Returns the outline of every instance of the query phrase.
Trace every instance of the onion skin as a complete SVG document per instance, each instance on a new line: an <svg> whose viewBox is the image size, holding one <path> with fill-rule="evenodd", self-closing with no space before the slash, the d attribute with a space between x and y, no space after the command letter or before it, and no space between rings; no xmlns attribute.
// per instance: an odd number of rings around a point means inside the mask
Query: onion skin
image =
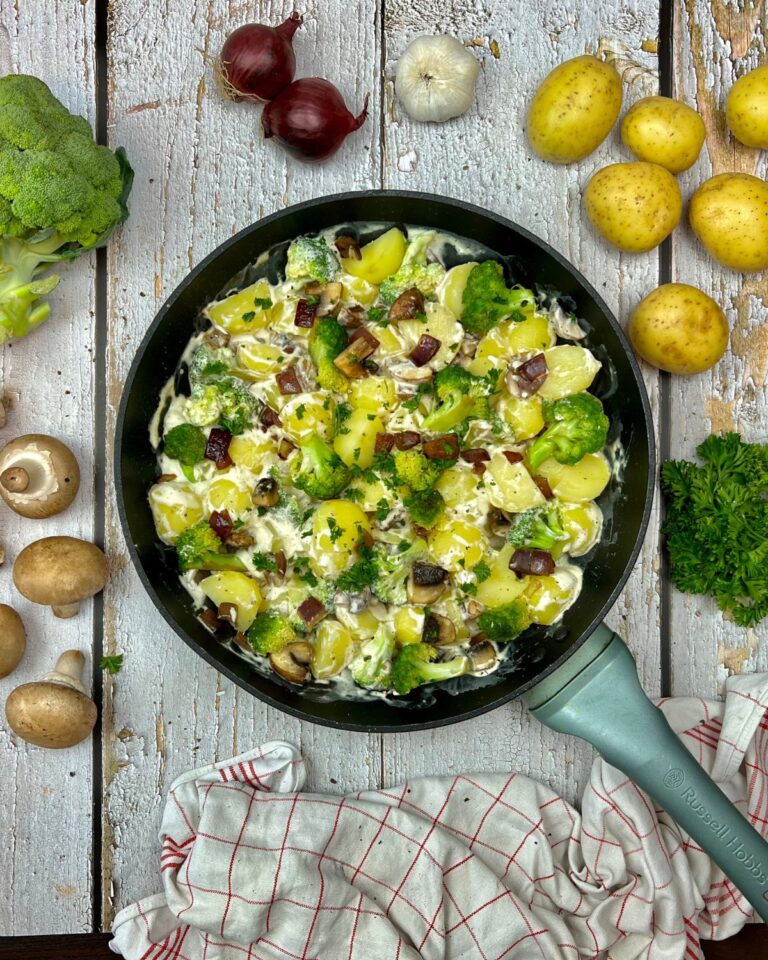
<svg viewBox="0 0 768 960"><path fill-rule="evenodd" d="M227 96L236 101L249 100L256 102L271 100L293 81L296 64L292 41L295 31L303 22L302 16L295 10L289 18L276 28L263 24L247 24L235 30L226 40L219 56L216 66L217 81Z"/></svg>
<svg viewBox="0 0 768 960"><path fill-rule="evenodd" d="M367 95L362 110L357 117L352 115L337 88L327 80L320 78L301 78L288 85L265 108L262 114L262 124L265 138L274 138L289 154L305 162L320 162L326 160L336 152L348 135L361 127L367 117L368 101Z"/></svg>

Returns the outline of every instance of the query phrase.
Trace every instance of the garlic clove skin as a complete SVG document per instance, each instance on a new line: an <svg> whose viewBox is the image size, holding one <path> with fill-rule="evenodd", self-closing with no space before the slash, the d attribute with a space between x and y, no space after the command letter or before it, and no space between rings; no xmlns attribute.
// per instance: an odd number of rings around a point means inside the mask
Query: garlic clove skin
<svg viewBox="0 0 768 960"><path fill-rule="evenodd" d="M415 120L425 122L442 122L464 114L474 101L476 81L481 67L478 61L455 37L426 35L415 38L405 50L397 64L395 83L396 93L406 112Z"/></svg>

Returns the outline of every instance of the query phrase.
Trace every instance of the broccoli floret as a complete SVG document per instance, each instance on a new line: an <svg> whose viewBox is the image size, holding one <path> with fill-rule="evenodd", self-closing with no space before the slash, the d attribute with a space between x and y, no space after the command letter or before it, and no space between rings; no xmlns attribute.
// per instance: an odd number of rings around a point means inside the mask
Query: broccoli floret
<svg viewBox="0 0 768 960"><path fill-rule="evenodd" d="M560 506L555 502L549 502L539 507L534 507L514 516L508 532L507 540L517 548L549 550L559 541L567 540L567 536L562 525Z"/></svg>
<svg viewBox="0 0 768 960"><path fill-rule="evenodd" d="M207 343L201 343L195 350L189 363L188 375L191 387L201 384L215 383L228 376L232 376L235 363L235 354L229 347L214 348Z"/></svg>
<svg viewBox="0 0 768 960"><path fill-rule="evenodd" d="M434 237L435 233L425 233L410 242L402 262L396 273L384 280L379 288L379 300L386 305L391 305L405 290L415 287L426 297L433 297L439 284L446 272L441 263L427 263L427 249Z"/></svg>
<svg viewBox="0 0 768 960"><path fill-rule="evenodd" d="M50 306L43 298L58 284L59 276L46 273L52 263L75 259L89 249L105 245L114 229L128 217L127 199L134 175L122 147L113 154L108 148L95 144L88 120L69 113L41 80L31 76L13 74L0 78L0 343L25 335L48 318Z"/></svg>
<svg viewBox="0 0 768 960"><path fill-rule="evenodd" d="M412 491L420 492L430 489L437 481L441 475L445 466L443 462L429 459L417 450L410 449L403 451L396 451L394 455L395 474L398 481L410 487Z"/></svg>
<svg viewBox="0 0 768 960"><path fill-rule="evenodd" d="M347 344L347 333L344 327L333 317L323 317L314 324L309 337L309 352L317 370L317 378L319 386L325 389L341 393L346 392L349 388L349 380L338 368L333 361L345 348Z"/></svg>
<svg viewBox="0 0 768 960"><path fill-rule="evenodd" d="M207 521L204 520L181 533L176 542L176 552L181 572L200 569L205 570L221 570L245 572L246 568L242 561L237 555L225 553L223 542L211 528Z"/></svg>
<svg viewBox="0 0 768 960"><path fill-rule="evenodd" d="M323 237L302 236L292 242L288 249L285 275L287 280L295 282L314 281L326 283L330 281L338 270L340 266L337 258Z"/></svg>
<svg viewBox="0 0 768 960"><path fill-rule="evenodd" d="M500 643L506 643L516 638L531 625L531 619L527 604L524 600L518 598L508 603L493 608L485 609L478 619L478 625L488 638Z"/></svg>
<svg viewBox="0 0 768 960"><path fill-rule="evenodd" d="M497 261L488 260L480 263L470 271L463 294L463 309L460 321L467 331L479 337L483 336L494 326L503 319L510 318L515 321L521 321L535 310L534 295L530 290L519 286L509 288L505 285L503 268Z"/></svg>
<svg viewBox="0 0 768 960"><path fill-rule="evenodd" d="M182 423L172 428L164 437L164 453L169 457L178 461L184 466L193 466L203 460L207 442L207 438L200 428L192 424Z"/></svg>
<svg viewBox="0 0 768 960"><path fill-rule="evenodd" d="M351 477L350 471L337 454L318 436L314 436L300 446L300 462L293 467L292 481L295 486L313 497L320 499L329 499L338 495L350 481Z"/></svg>
<svg viewBox="0 0 768 960"><path fill-rule="evenodd" d="M391 673L391 685L397 693L404 695L419 686L427 683L444 681L468 673L469 663L467 656L457 656L447 661L435 662L438 652L434 646L420 642L405 645L393 663Z"/></svg>
<svg viewBox="0 0 768 960"><path fill-rule="evenodd" d="M373 555L376 565L376 576L371 585L372 592L381 602L402 605L407 602L406 580L414 563L425 560L427 556L427 543L422 539L417 539L403 552L389 553L381 546L374 547Z"/></svg>
<svg viewBox="0 0 768 960"><path fill-rule="evenodd" d="M263 656L278 652L288 644L296 640L297 636L288 619L278 614L266 612L258 614L246 634L247 639L254 652Z"/></svg>
<svg viewBox="0 0 768 960"><path fill-rule="evenodd" d="M588 393L583 393L543 402L543 414L547 429L533 441L528 450L528 458L531 469L535 471L544 460L552 456L561 464L576 464L587 454L599 451L606 443L609 421L605 415L600 400Z"/></svg>
<svg viewBox="0 0 768 960"><path fill-rule="evenodd" d="M350 672L355 682L362 686L376 688L386 688L389 684L389 676L391 668L391 660L394 650L394 633L388 625L382 624L375 633L374 637L367 640L362 643L357 654L349 665Z"/></svg>
<svg viewBox="0 0 768 960"><path fill-rule="evenodd" d="M437 522L445 507L445 501L439 491L431 489L424 491L416 492L404 499L403 503L412 522L425 528L429 529Z"/></svg>
<svg viewBox="0 0 768 960"><path fill-rule="evenodd" d="M191 394L184 407L184 415L192 424L203 426L218 424L233 435L241 434L251 427L259 408L258 402L248 390L243 382L234 377L227 377L215 383L199 384L193 387Z"/></svg>
<svg viewBox="0 0 768 960"><path fill-rule="evenodd" d="M422 428L426 431L445 432L453 429L465 420L472 419L488 419L491 413L488 397L490 383L486 378L473 375L463 367L451 365L438 372L434 381L435 394L440 403L424 420Z"/></svg>

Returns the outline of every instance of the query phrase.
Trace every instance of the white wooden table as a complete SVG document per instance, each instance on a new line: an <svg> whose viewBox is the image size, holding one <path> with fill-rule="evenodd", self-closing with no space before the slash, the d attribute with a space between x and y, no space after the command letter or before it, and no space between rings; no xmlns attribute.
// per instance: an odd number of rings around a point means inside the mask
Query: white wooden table
<svg viewBox="0 0 768 960"><path fill-rule="evenodd" d="M521 132L526 103L539 78L562 59L599 50L624 72L626 103L661 89L698 106L710 134L696 167L681 178L684 194L710 174L734 169L767 176L766 157L727 140L722 110L725 92L735 77L765 59L766 1L685 0L660 11L657 0L541 0L357 0L305 0L305 25L296 38L299 75L324 74L338 83L353 110L371 93L370 119L331 162L315 168L297 164L261 137L258 108L224 101L215 88L208 59L217 53L228 30L250 19L278 23L293 9L288 0L169 0L144 4L129 0L0 0L0 70L37 73L69 107L88 116L111 146L124 145L136 170L130 219L106 252L63 269L64 280L53 296L53 318L34 336L0 350L2 384L13 405L2 439L30 431L52 432L74 446L84 473L77 505L53 521L33 522L2 512L0 530L9 558L0 574L0 601L15 603L28 624L29 650L20 670L0 683L0 700L19 682L39 677L63 648L78 646L90 652L94 694L101 701L101 724L94 739L61 753L28 747L0 725L0 934L88 931L108 926L117 908L159 887L157 830L166 787L182 772L277 736L298 742L310 760L312 788L333 791L369 788L424 774L516 768L575 798L583 786L593 754L582 744L539 727L516 703L471 722L424 733L381 736L337 732L294 720L254 700L197 657L162 623L129 564L112 492L111 446L122 383L134 351L160 304L195 263L241 227L287 204L337 191L381 187L427 190L469 200L506 215L540 235L578 266L624 322L638 298L669 277L697 284L723 304L732 325L732 350L712 372L692 379L670 379L645 369L663 456L689 455L711 429L740 428L749 439L767 435L768 280L725 272L703 256L686 227L679 228L668 248L626 257L597 240L579 212L580 189L597 166L626 158L615 132L594 156L564 169L534 159ZM610 619L633 647L647 692L715 697L729 671L768 669L768 629L743 631L725 622L710 602L677 594L663 579L655 512L640 562ZM104 541L113 572L105 597L70 621L59 621L15 595L9 574L14 555L29 541L56 532ZM482 63L476 104L467 116L443 125L419 125L406 118L393 96L392 74L398 55L413 35L443 31L470 41ZM124 652L125 666L114 680L93 668L102 652ZM673 45L662 36L674 15Z"/></svg>

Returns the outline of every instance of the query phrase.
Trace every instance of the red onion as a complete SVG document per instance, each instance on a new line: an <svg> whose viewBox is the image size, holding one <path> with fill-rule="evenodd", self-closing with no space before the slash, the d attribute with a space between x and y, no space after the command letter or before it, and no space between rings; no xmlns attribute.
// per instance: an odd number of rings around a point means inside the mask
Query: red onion
<svg viewBox="0 0 768 960"><path fill-rule="evenodd" d="M333 84L323 78L302 78L289 84L265 108L262 114L262 124L266 138L274 137L292 156L307 162L318 162L326 159L336 152L348 134L360 128L366 119L368 103L367 95L361 112L356 118L349 112L339 91Z"/></svg>
<svg viewBox="0 0 768 960"><path fill-rule="evenodd" d="M271 100L292 82L295 71L295 58L292 41L295 31L303 23L301 14L294 11L288 19L275 28L262 24L247 24L235 30L225 41L216 66L216 78L226 94L236 101L244 99L255 101Z"/></svg>

